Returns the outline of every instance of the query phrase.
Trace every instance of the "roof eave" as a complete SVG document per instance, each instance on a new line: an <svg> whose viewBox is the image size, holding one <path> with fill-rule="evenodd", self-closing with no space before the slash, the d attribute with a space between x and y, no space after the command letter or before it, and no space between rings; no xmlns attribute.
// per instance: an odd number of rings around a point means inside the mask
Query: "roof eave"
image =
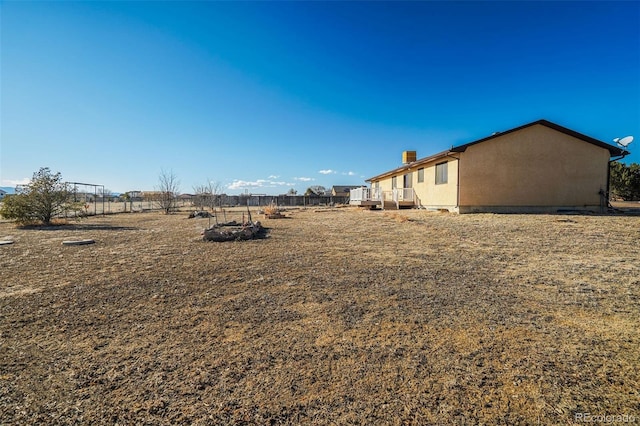
<svg viewBox="0 0 640 426"><path fill-rule="evenodd" d="M428 157L423 158L378 175L365 180L365 182L371 182L375 180L380 180L384 178L399 174L401 172L409 170L421 165L449 156L452 152L452 150L446 150Z"/></svg>
<svg viewBox="0 0 640 426"><path fill-rule="evenodd" d="M541 119L503 132L497 132L487 137L461 145L452 148L451 152L464 152L470 146L477 144L511 133L536 125L542 125L552 129L600 147L606 149L610 152L610 157L624 155L629 155L627 154L622 154L626 151L617 147L575 131L551 122L545 119Z"/></svg>
<svg viewBox="0 0 640 426"><path fill-rule="evenodd" d="M611 157L624 156L629 155L629 152L620 148L556 124L544 119L542 119L502 132L498 132L484 138L461 145L453 147L449 150L441 152L429 157L424 158L365 180L365 182L369 182L392 176L421 164L433 161L439 158L448 156L453 153L458 153L465 152L468 147L502 136L536 125L542 125L555 130L608 150Z"/></svg>

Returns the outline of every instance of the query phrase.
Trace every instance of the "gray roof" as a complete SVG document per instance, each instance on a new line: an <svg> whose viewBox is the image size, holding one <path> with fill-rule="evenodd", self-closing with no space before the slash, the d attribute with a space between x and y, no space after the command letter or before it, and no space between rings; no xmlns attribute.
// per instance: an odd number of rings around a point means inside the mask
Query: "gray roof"
<svg viewBox="0 0 640 426"><path fill-rule="evenodd" d="M336 192L347 192L351 190L352 189L359 188L363 185L335 185L331 188Z"/></svg>

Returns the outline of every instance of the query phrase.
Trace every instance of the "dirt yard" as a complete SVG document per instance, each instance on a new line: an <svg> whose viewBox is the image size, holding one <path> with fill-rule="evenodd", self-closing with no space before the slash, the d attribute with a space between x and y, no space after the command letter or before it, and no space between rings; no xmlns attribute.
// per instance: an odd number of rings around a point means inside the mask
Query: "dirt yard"
<svg viewBox="0 0 640 426"><path fill-rule="evenodd" d="M630 416L640 424L640 217L551 215L452 215L420 211L374 212L343 208L287 211L288 219L261 221L270 230L269 238L244 242L213 243L200 240L209 219L187 219L187 214L138 213L96 217L48 229L19 229L9 222L0 223L0 240L13 240L12 245L0 245L0 424L467 424L579 424L585 416ZM93 245L62 246L62 240L93 238Z"/></svg>

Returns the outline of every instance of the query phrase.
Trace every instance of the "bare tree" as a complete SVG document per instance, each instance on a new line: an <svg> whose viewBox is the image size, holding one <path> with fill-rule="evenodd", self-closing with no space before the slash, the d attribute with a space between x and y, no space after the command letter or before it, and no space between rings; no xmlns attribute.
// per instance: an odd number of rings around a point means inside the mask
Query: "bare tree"
<svg viewBox="0 0 640 426"><path fill-rule="evenodd" d="M208 204L208 199L207 201L208 195L206 185L196 185L192 187L194 192L193 205L199 210L203 210Z"/></svg>
<svg viewBox="0 0 640 426"><path fill-rule="evenodd" d="M180 190L179 188L180 182L172 170L168 171L162 169L159 176L158 185L156 188L157 194L156 193L157 198L155 201L162 210L168 215L177 205L177 199Z"/></svg>
<svg viewBox="0 0 640 426"><path fill-rule="evenodd" d="M215 210L217 202L218 206L220 203L221 189L221 185L218 181L214 182L208 179L208 191L211 196L209 200L209 209Z"/></svg>
<svg viewBox="0 0 640 426"><path fill-rule="evenodd" d="M207 183L202 185L198 185L193 187L195 195L195 199L194 201L196 208L201 209L208 208L215 211L216 204L219 198L221 190L221 186L219 182L215 182L207 178Z"/></svg>
<svg viewBox="0 0 640 426"><path fill-rule="evenodd" d="M108 200L110 201L113 196L113 192L110 189L102 187L103 188L98 188L98 195L101 199Z"/></svg>

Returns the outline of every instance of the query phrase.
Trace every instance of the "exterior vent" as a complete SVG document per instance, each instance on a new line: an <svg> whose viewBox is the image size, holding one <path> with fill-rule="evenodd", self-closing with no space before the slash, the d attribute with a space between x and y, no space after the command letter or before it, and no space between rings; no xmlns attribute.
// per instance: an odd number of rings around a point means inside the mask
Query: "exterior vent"
<svg viewBox="0 0 640 426"><path fill-rule="evenodd" d="M404 151L402 154L402 160L403 164L406 164L417 161L416 160L416 151Z"/></svg>

